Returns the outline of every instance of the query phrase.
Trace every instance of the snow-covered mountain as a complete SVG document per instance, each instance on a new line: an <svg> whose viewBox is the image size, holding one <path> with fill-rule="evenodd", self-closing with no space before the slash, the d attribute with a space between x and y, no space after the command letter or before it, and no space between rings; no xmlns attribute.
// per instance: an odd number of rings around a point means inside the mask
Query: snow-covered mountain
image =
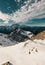
<svg viewBox="0 0 45 65"><path fill-rule="evenodd" d="M45 32L43 32L39 33L40 31L37 31L38 30L41 30L38 28L39 29L36 28L37 29L36 31L34 29L35 29L35 27L32 29L33 28L31 26L30 31L31 29L34 31L37 32L35 31L39 32L38 33L37 35L34 35L32 32L23 30L24 29L21 29L19 25L15 25L15 24L10 27L13 31L8 34L0 33L0 46L9 46L14 45L20 42L23 42L29 39L32 40L37 39L41 40L39 39L43 39L44 41L45 37ZM13 45L12 43L13 41ZM45 28L44 27L44 29L45 29ZM44 30L43 29L43 31L44 31Z"/></svg>
<svg viewBox="0 0 45 65"><path fill-rule="evenodd" d="M6 34L0 33L0 46L9 46L14 45L20 42L23 42L29 39L31 39L31 38L33 35L34 34L28 31L25 31L19 28L16 28L14 31L9 34Z"/></svg>
<svg viewBox="0 0 45 65"><path fill-rule="evenodd" d="M7 63L9 63L13 65L33 65L34 64L34 65L37 65L38 64L38 65L45 65L45 39L42 40L40 39L38 41L37 39L33 40L31 38L34 35L30 32L29 31L25 31L19 28L14 29L16 30L10 33L10 36L13 39L12 36L15 38L15 40L17 39L17 41L12 41L9 38L7 34L0 33L0 65L2 65ZM27 40L26 41L23 41L23 42L21 41L21 42L18 42L18 44L17 44L18 39L22 39L20 37L15 38L15 33L18 36L18 35L22 37L21 35L26 36ZM27 35L29 38L27 38ZM43 34L41 33L41 34ZM31 35L32 34L32 36ZM25 39L25 38L24 38ZM29 39L30 38L30 39ZM16 45L15 45L16 44Z"/></svg>
<svg viewBox="0 0 45 65"><path fill-rule="evenodd" d="M9 36L8 36L11 40L19 42L22 42L27 39L31 39L31 38L33 35L34 34L29 31L22 30L21 28L14 28L16 29L12 32L11 32Z"/></svg>
<svg viewBox="0 0 45 65"><path fill-rule="evenodd" d="M34 65L32 64L37 65L37 64L40 65L45 65L45 42L42 40L42 44L39 44L39 42L36 43L30 40L26 40L28 41L22 42L19 44L13 45L15 46L4 47L0 48L0 65L5 64L3 63L9 62L13 65ZM44 46L43 43L44 42Z"/></svg>
<svg viewBox="0 0 45 65"><path fill-rule="evenodd" d="M38 24L42 26L45 26L45 0L6 0L8 1L4 0L4 3L3 0L0 0L0 22L1 20L0 25L0 65L4 65L7 61L9 63L10 61L10 64L15 65L45 65L45 33L44 29L45 31L45 27L35 27L37 26L33 27L30 27L31 24L31 26L35 24L35 25L39 25ZM9 34L4 34L4 32L7 33ZM6 12L8 11L11 13ZM4 6L1 5L5 4L4 5ZM7 6L8 4L8 8ZM11 4L11 8L10 6ZM2 24L3 22L3 26ZM13 6L14 5L16 6ZM12 24L14 25L11 25ZM5 25L7 26L4 26Z"/></svg>
<svg viewBox="0 0 45 65"><path fill-rule="evenodd" d="M7 34L0 33L0 47L4 47L11 46L16 44L16 42L14 43L11 42L13 41L10 41Z"/></svg>

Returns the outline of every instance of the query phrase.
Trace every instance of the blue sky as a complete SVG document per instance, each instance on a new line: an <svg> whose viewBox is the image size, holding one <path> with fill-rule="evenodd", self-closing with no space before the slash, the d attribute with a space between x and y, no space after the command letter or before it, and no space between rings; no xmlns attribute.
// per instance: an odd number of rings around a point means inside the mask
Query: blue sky
<svg viewBox="0 0 45 65"><path fill-rule="evenodd" d="M21 25L34 26L45 26L45 1L43 0L44 1L36 0L0 0L0 25L9 25L13 24L18 23Z"/></svg>
<svg viewBox="0 0 45 65"><path fill-rule="evenodd" d="M0 11L2 11L4 13L9 13L10 14L16 11L23 5L25 4L23 4L25 0L20 0L20 2L17 1L19 0L0 0Z"/></svg>

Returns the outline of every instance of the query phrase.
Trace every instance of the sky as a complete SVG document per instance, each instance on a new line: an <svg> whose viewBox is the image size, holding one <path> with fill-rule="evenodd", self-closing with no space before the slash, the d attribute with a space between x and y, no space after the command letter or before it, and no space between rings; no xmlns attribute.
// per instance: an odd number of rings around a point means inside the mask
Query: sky
<svg viewBox="0 0 45 65"><path fill-rule="evenodd" d="M21 25L34 26L45 26L45 0L0 0L0 26L3 25L9 25L16 24L17 23Z"/></svg>

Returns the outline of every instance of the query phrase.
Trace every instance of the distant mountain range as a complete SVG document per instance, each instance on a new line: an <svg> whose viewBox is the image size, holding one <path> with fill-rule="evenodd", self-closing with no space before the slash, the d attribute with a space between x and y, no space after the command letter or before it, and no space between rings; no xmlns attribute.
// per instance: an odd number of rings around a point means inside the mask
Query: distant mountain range
<svg viewBox="0 0 45 65"><path fill-rule="evenodd" d="M15 24L11 26L0 26L0 33L4 33L8 34L15 30L15 29L20 27L19 26L18 24Z"/></svg>
<svg viewBox="0 0 45 65"><path fill-rule="evenodd" d="M13 24L12 26L0 26L0 43L1 41L0 45L4 43L5 45L7 42L10 43L6 45L10 45L11 42L14 42L16 44L20 42L23 42L27 40L32 40L33 41L35 39L45 39L45 27L31 27L25 26L21 26L17 24ZM8 41L5 41L7 40L8 38ZM4 33L6 34L3 34Z"/></svg>
<svg viewBox="0 0 45 65"><path fill-rule="evenodd" d="M29 26L21 26L17 24L14 24L10 26L0 26L0 33L4 33L8 34L12 32L17 28L19 28L26 31L29 31L36 35L41 32L45 30L45 27L41 26L31 26L33 27Z"/></svg>
<svg viewBox="0 0 45 65"><path fill-rule="evenodd" d="M43 26L22 26L20 27L24 30L30 31L34 34L36 35L41 32L45 30L45 27Z"/></svg>

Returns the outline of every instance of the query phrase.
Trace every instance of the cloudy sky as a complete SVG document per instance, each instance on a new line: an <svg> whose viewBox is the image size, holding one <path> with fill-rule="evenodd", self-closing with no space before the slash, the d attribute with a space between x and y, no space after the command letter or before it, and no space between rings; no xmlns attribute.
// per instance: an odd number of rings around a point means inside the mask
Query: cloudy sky
<svg viewBox="0 0 45 65"><path fill-rule="evenodd" d="M35 26L45 26L45 0L0 0L0 25L9 25L17 23L21 25Z"/></svg>

